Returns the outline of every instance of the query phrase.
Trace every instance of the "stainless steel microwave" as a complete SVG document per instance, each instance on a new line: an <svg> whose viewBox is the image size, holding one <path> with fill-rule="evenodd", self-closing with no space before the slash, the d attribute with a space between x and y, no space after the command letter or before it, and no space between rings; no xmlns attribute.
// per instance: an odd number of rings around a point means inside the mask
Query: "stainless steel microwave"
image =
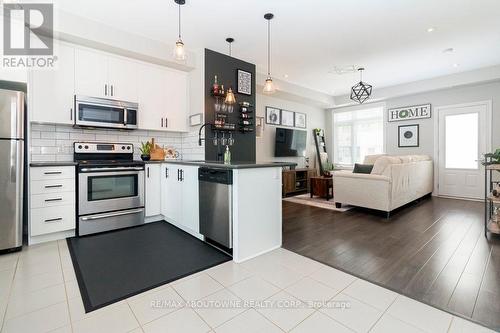
<svg viewBox="0 0 500 333"><path fill-rule="evenodd" d="M75 121L74 125L78 127L98 127L124 129L138 129L138 104L129 102L100 98L77 95L75 95L74 102Z"/></svg>

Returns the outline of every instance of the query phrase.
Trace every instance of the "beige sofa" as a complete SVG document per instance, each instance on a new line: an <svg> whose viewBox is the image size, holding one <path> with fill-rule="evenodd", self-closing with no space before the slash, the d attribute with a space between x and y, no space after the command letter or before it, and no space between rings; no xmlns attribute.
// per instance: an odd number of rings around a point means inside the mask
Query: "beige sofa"
<svg viewBox="0 0 500 333"><path fill-rule="evenodd" d="M371 174L352 173L351 171L334 171L333 181L334 199L338 207L345 204L373 209L387 212L387 216L393 210L433 192L433 163L430 157L426 155L411 155L401 156L379 155L366 156L363 164L374 164Z"/></svg>

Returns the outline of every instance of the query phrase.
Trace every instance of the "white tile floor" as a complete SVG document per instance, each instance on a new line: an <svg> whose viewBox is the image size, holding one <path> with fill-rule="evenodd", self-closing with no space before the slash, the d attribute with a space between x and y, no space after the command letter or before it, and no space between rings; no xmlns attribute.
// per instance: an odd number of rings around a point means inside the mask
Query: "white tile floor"
<svg viewBox="0 0 500 333"><path fill-rule="evenodd" d="M380 287L288 251L280 249L241 264L229 262L86 314L84 310L66 242L58 241L28 248L19 253L0 256L0 318L1 332L105 333L208 332L372 332L492 332L484 328Z"/></svg>

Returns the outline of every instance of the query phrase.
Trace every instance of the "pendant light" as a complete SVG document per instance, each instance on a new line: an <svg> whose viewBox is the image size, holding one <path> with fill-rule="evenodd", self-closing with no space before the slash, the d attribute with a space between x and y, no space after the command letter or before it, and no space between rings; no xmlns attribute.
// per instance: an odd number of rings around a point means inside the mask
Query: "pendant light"
<svg viewBox="0 0 500 333"><path fill-rule="evenodd" d="M236 99L232 89L232 87L229 87L227 91L224 103L228 105L232 105L236 103ZM228 42L229 46L229 56L232 56L232 43L234 42L234 38L228 37L227 39L226 37L226 42ZM229 112L232 112L232 108L230 109L231 111Z"/></svg>
<svg viewBox="0 0 500 333"><path fill-rule="evenodd" d="M372 86L362 81L362 73L364 69L364 68L361 67L357 69L360 73L360 82L351 88L351 92L350 99L361 104L367 100L368 99L369 99L372 93Z"/></svg>
<svg viewBox="0 0 500 333"><path fill-rule="evenodd" d="M175 44L174 51L174 56L175 60L180 61L185 61L187 57L183 42L181 36L181 6L185 4L185 0L174 0L174 1L178 6L178 38Z"/></svg>
<svg viewBox="0 0 500 333"><path fill-rule="evenodd" d="M268 69L267 73L267 77L264 84L263 93L267 94L271 94L275 92L276 90L273 83L270 72L270 20L273 19L274 15L272 13L268 13L264 15L264 17L268 23L268 33L267 38L268 42L267 49L267 63L267 69Z"/></svg>

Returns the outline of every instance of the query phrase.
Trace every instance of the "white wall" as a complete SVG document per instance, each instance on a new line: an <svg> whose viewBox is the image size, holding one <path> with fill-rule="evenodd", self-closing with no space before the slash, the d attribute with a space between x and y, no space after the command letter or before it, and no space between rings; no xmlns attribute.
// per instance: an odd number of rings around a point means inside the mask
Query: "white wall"
<svg viewBox="0 0 500 333"><path fill-rule="evenodd" d="M310 159L310 167L316 166L316 151L312 129L319 128L325 129L325 111L322 107L308 105L303 103L277 98L270 95L257 94L256 99L256 115L260 117L265 117L265 107L269 106L286 110L305 113L307 116L307 155ZM281 161L289 161L298 163L298 167L304 167L305 159L301 157L288 157L278 158L274 157L275 136L276 126L265 124L262 137L256 139L256 158L258 162Z"/></svg>
<svg viewBox="0 0 500 333"><path fill-rule="evenodd" d="M422 104L431 103L432 107L432 117L429 119L386 123L386 152L389 154L397 154L401 155L410 154L427 154L433 157L434 151L434 145L437 144L437 140L434 136L434 119L436 116L436 107L448 105L490 100L492 101L492 112L493 116L492 125L492 149L500 147L500 131L496 130L500 127L500 81L463 86L410 95L399 97L389 98L384 101L387 109ZM420 144L419 148L398 148L398 126L406 124L419 124ZM339 110L351 109L354 107L346 107ZM330 129L329 138L333 137ZM370 103L365 105L369 107ZM332 109L327 112L331 113Z"/></svg>

